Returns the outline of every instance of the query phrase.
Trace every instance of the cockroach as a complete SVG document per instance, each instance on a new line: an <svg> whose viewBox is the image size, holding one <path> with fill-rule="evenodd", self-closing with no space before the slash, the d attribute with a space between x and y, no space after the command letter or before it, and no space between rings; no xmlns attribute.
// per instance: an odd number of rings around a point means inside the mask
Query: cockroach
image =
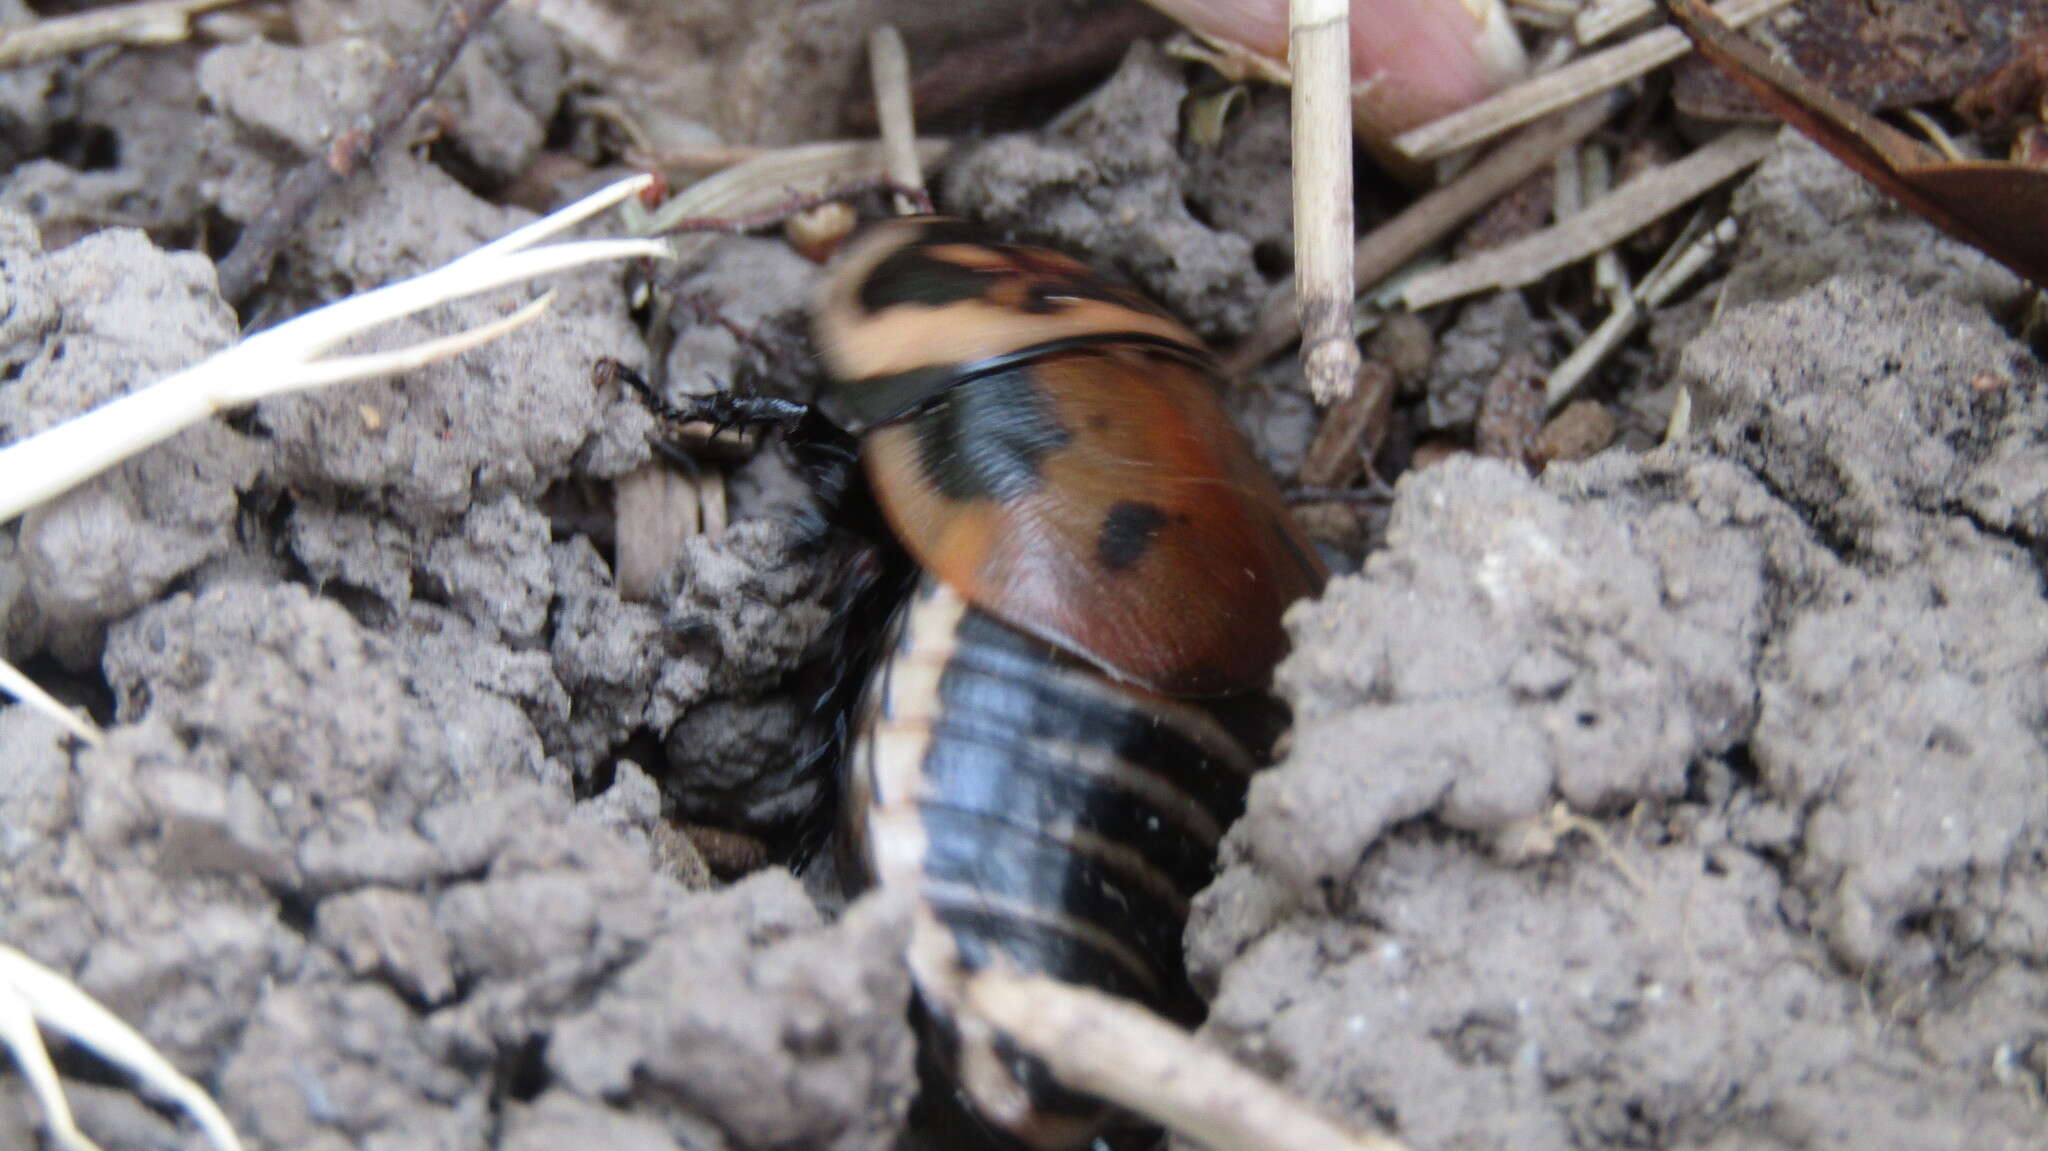
<svg viewBox="0 0 2048 1151"><path fill-rule="evenodd" d="M1187 1024L1202 1010L1183 973L1182 936L1189 900L1212 879L1216 848L1278 729L1269 679L1287 644L1281 613L1321 587L1327 573L1219 399L1223 374L1197 336L1141 295L1058 252L1001 242L963 221L920 216L870 227L835 262L814 313L814 334L829 377L817 405L718 393L673 419L780 425L788 442L828 446L812 469L830 500L847 488L830 464L856 462L891 537L916 566L915 590L893 612L885 645L851 714L841 768L843 863L862 882L912 892L915 908L908 958L924 1022L926 1062L941 1068L943 1093L1004 1140L1044 1151L1085 1146L1112 1118L1106 1105L1061 1087L1041 1066L960 1008L963 980L994 962L1127 996Z"/></svg>

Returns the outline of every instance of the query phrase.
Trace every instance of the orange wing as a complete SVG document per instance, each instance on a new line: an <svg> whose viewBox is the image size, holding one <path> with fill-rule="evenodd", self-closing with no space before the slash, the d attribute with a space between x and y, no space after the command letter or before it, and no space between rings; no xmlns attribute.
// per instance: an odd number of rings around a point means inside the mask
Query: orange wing
<svg viewBox="0 0 2048 1151"><path fill-rule="evenodd" d="M1062 352L959 384L911 417L870 431L864 449L867 471L892 528L920 563L983 610L1093 662L1114 676L1171 695L1206 696L1265 690L1287 643L1279 618L1290 602L1318 591L1327 575L1267 474L1222 406L1207 375L1184 355L1143 345L1110 346Z"/></svg>

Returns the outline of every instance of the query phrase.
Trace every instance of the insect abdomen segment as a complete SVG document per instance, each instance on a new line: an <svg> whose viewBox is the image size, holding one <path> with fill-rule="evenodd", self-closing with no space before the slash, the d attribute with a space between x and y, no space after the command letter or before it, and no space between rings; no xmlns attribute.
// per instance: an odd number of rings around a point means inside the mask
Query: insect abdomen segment
<svg viewBox="0 0 2048 1151"><path fill-rule="evenodd" d="M858 868L876 883L915 893L911 969L954 1078L984 1116L1036 1147L1066 1146L1101 1121L1100 1106L1057 1090L997 1036L953 1017L960 979L993 961L1132 998L1185 1023L1199 1019L1201 1009L1183 974L1182 934L1188 903L1210 880L1217 839L1239 812L1254 760L1205 711L1126 686L969 606L929 578L905 610L893 653L874 674L847 769Z"/></svg>

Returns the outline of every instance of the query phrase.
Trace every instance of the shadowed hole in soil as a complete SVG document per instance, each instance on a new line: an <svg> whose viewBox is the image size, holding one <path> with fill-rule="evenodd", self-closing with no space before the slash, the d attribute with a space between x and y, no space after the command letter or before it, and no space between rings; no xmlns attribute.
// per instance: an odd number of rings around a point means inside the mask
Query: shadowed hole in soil
<svg viewBox="0 0 2048 1151"><path fill-rule="evenodd" d="M30 681L40 685L61 703L69 707L83 707L92 720L104 727L114 722L114 696L110 685L96 669L90 672L74 671L46 655L39 655L19 662L18 668Z"/></svg>
<svg viewBox="0 0 2048 1151"><path fill-rule="evenodd" d="M1266 239L1255 244L1252 251L1253 262L1258 271L1270 280L1277 281L1291 275L1294 269L1294 259L1290 246L1284 242L1276 239Z"/></svg>
<svg viewBox="0 0 2048 1151"><path fill-rule="evenodd" d="M545 1037L533 1036L517 1047L500 1055L494 1067L494 1076L497 1090L493 1094L499 1099L509 1099L521 1103L534 1101L547 1087L550 1080L545 1061Z"/></svg>
<svg viewBox="0 0 2048 1151"><path fill-rule="evenodd" d="M303 937L310 937L314 931L318 900L304 891L276 887L271 893L277 902L278 922Z"/></svg>
<svg viewBox="0 0 2048 1151"><path fill-rule="evenodd" d="M200 213L195 226L195 233L191 238L191 247L217 261L233 249L243 233L243 225L229 217L215 205L209 205Z"/></svg>
<svg viewBox="0 0 2048 1151"><path fill-rule="evenodd" d="M119 135L105 126L67 119L53 125L50 133L48 156L78 171L104 171L118 167L120 160Z"/></svg>
<svg viewBox="0 0 2048 1151"><path fill-rule="evenodd" d="M451 178L478 197L487 201L495 201L504 187L504 181L476 160L458 140L442 135L429 144L426 151L426 158Z"/></svg>
<svg viewBox="0 0 2048 1151"><path fill-rule="evenodd" d="M1754 788L1761 786L1761 773L1751 754L1749 744L1743 743L1731 747L1724 753L1722 758L1742 786Z"/></svg>
<svg viewBox="0 0 2048 1151"><path fill-rule="evenodd" d="M619 761L629 760L641 766L651 775L658 779L667 771L668 762L661 738L649 730L637 729L623 742L615 746L607 757L594 766L589 774L574 780L574 795L577 800L585 800L604 794L616 781Z"/></svg>
<svg viewBox="0 0 2048 1151"><path fill-rule="evenodd" d="M538 507L548 517L550 543L564 543L578 536L585 537L597 551L608 569L614 569L617 519L601 488L595 485L574 480L563 480L551 485L538 500Z"/></svg>

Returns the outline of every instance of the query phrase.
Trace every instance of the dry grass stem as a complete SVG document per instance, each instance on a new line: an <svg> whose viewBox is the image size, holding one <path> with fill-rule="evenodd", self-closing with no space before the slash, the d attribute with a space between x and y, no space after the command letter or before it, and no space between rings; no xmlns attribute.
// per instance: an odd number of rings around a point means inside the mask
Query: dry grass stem
<svg viewBox="0 0 2048 1151"><path fill-rule="evenodd" d="M1546 32L1560 32L1571 27L1574 12L1568 8L1560 10L1563 6L1556 0L1512 0L1508 15L1516 24Z"/></svg>
<svg viewBox="0 0 2048 1151"><path fill-rule="evenodd" d="M1292 93L1293 201L1297 264L1297 309L1303 335L1302 370L1317 402L1326 406L1351 394L1360 358L1352 328L1353 266L1353 191L1350 74L1349 0L1291 0L1291 57L1295 78Z"/></svg>
<svg viewBox="0 0 2048 1151"><path fill-rule="evenodd" d="M1704 268L1709 261L1735 239L1738 229L1733 219L1724 219L1719 225L1700 237L1683 236L1637 290L1621 295L1607 318L1551 372L1546 389L1546 403L1551 410L1560 407L1606 358L1614 352L1648 313L1660 306Z"/></svg>
<svg viewBox="0 0 2048 1151"><path fill-rule="evenodd" d="M1680 387L1671 410L1664 436L1664 443L1681 442L1690 435L1692 407L1692 401L1689 388Z"/></svg>
<svg viewBox="0 0 2048 1151"><path fill-rule="evenodd" d="M43 19L22 27L0 30L0 69L10 68L110 44L145 45L175 43L190 37L193 16L244 0L151 0L66 16Z"/></svg>
<svg viewBox="0 0 2048 1151"><path fill-rule="evenodd" d="M1691 50L1690 41L1677 28L1660 27L1620 45L1534 77L1482 102L1395 137L1394 148L1417 161L1434 159L1490 139L1499 134L1596 93L1607 91L1679 58ZM1738 27L1786 6L1793 0L1726 0L1714 11L1732 27Z"/></svg>
<svg viewBox="0 0 2048 1151"><path fill-rule="evenodd" d="M1159 1124L1211 1151L1403 1151L1403 1145L1386 1137L1350 1132L1314 1113L1299 1100L1163 1019L1128 1001L1044 977L986 969L969 980L964 990L967 1009L996 1026L1021 1048L1043 1061L1058 1079L1070 1087L1104 1098Z"/></svg>
<svg viewBox="0 0 2048 1151"><path fill-rule="evenodd" d="M0 691L12 695L29 708L46 716L89 745L96 746L103 742L104 734L96 725L50 695L12 665L0 659Z"/></svg>
<svg viewBox="0 0 2048 1151"><path fill-rule="evenodd" d="M240 1151L242 1146L226 1116L204 1090L180 1073L138 1033L60 975L12 948L0 944L0 1042L13 1056L44 1112L45 1125L55 1143L69 1151L98 1151L97 1146L77 1129L57 1075L39 1035L38 1026L59 1032L170 1100L188 1113L217 1151Z"/></svg>
<svg viewBox="0 0 2048 1151"><path fill-rule="evenodd" d="M1609 99L1598 98L1533 127L1490 153L1450 183L1418 199L1404 211L1361 238L1353 251L1354 294L1367 292L1492 202L1550 163L1558 153L1585 138L1606 121L1616 106ZM1226 368L1241 376L1290 344L1300 332L1292 278L1274 288L1252 333L1227 357Z"/></svg>
<svg viewBox="0 0 2048 1151"><path fill-rule="evenodd" d="M757 158L771 150L759 146L717 144L693 148L661 149L637 146L625 156L626 162L636 168L667 173L707 174L730 168Z"/></svg>
<svg viewBox="0 0 2048 1151"><path fill-rule="evenodd" d="M1583 208L1585 201L1582 185L1583 169L1580 159L1582 148L1575 146L1557 154L1552 163L1552 203L1551 214L1554 222L1567 218Z"/></svg>
<svg viewBox="0 0 2048 1151"><path fill-rule="evenodd" d="M1596 204L1613 191L1613 165L1607 150L1596 143L1580 150L1580 185L1583 204ZM1600 297L1610 302L1619 298L1629 290L1627 269L1619 253L1610 247L1597 254L1594 263L1594 286Z"/></svg>
<svg viewBox="0 0 2048 1151"><path fill-rule="evenodd" d="M1579 45L1590 46L1620 30L1655 14L1659 9L1653 0L1591 0L1578 12L1574 25L1574 32Z"/></svg>
<svg viewBox="0 0 2048 1151"><path fill-rule="evenodd" d="M194 366L0 450L0 524L7 521L205 418L264 398L414 368L488 342L541 316L550 297L544 296L495 321L396 350L343 356L325 355L342 342L437 305L564 270L618 258L665 258L669 247L656 240L596 240L532 247L601 211L637 194L652 183L649 176L621 181L431 272L345 299L256 334ZM26 682L19 671L0 660L0 687L77 733L78 718Z"/></svg>
<svg viewBox="0 0 2048 1151"><path fill-rule="evenodd" d="M1775 137L1771 132L1746 130L1730 133L1679 161L1638 174L1592 207L1555 226L1449 266L1423 273L1409 281L1402 296L1408 307L1416 310L1479 292L1519 287L1536 281L1562 267L1598 253L1761 161L1773 150Z"/></svg>
<svg viewBox="0 0 2048 1151"><path fill-rule="evenodd" d="M339 301L249 337L200 364L0 450L0 523L12 518L206 417L264 398L356 378L385 374L451 355L538 317L540 301L492 324L396 351L322 359L332 347L384 324L446 302L591 263L634 257L661 258L668 253L662 242L647 240L592 240L535 248L531 245L648 186L647 176L622 182L431 272Z"/></svg>
<svg viewBox="0 0 2048 1151"><path fill-rule="evenodd" d="M687 220L741 215L788 202L792 197L886 178L887 166L882 142L860 140L811 143L765 152L689 186L651 213L632 200L621 206L629 230L636 235L653 235L667 231ZM927 139L916 143L920 164L937 163L949 146L945 140ZM707 236L693 240L676 240L677 255L684 259L713 240Z"/></svg>
<svg viewBox="0 0 2048 1151"><path fill-rule="evenodd" d="M903 188L923 189L924 179L916 143L907 55L901 36L894 26L885 25L871 31L868 42L870 69L879 129L883 147L885 176ZM902 216L915 213L919 207L909 196L899 193L894 197L896 212Z"/></svg>

